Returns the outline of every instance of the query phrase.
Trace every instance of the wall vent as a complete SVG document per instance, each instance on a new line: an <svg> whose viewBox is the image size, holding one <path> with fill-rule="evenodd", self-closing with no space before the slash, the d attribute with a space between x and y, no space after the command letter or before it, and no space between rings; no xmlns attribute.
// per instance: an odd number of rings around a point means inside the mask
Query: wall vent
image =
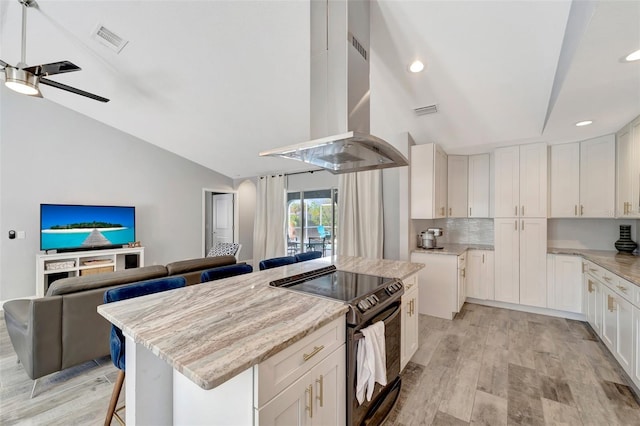
<svg viewBox="0 0 640 426"><path fill-rule="evenodd" d="M415 114L418 115L424 115L436 113L438 112L438 108L436 104L431 105L417 108L414 109Z"/></svg>
<svg viewBox="0 0 640 426"><path fill-rule="evenodd" d="M93 37L104 45L110 48L116 52L116 53L120 53L126 45L128 41L119 36L112 31L103 26L99 24L96 28L93 34Z"/></svg>
<svg viewBox="0 0 640 426"><path fill-rule="evenodd" d="M354 36L350 33L349 35L351 39L352 45L360 54L365 60L366 62L368 56L367 51Z"/></svg>

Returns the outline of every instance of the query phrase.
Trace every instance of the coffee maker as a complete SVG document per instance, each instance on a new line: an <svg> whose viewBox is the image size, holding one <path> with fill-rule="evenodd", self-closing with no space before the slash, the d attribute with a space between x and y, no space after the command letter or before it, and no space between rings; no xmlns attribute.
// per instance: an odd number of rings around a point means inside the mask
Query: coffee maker
<svg viewBox="0 0 640 426"><path fill-rule="evenodd" d="M442 236L443 234L443 228L429 228L426 230L421 232L418 237L418 247L426 249L442 249L443 247L437 245L437 237Z"/></svg>

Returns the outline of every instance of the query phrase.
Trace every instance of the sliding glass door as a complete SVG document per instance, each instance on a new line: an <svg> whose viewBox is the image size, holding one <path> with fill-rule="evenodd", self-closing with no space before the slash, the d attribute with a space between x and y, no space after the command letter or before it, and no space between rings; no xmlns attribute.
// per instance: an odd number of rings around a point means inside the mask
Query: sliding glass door
<svg viewBox="0 0 640 426"><path fill-rule="evenodd" d="M337 189L324 189L311 191L295 192L287 193L287 218L288 222L287 239L287 247L288 255L309 251L321 251L325 257L333 254L335 250L335 244L337 209Z"/></svg>

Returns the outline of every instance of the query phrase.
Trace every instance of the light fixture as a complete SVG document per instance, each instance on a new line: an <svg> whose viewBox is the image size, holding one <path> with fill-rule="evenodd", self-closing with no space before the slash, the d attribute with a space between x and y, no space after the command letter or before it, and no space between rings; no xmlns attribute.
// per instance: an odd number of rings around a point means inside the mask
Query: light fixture
<svg viewBox="0 0 640 426"><path fill-rule="evenodd" d="M417 60L413 61L409 67L409 70L414 73L416 73L420 72L424 70L424 65L421 61Z"/></svg>
<svg viewBox="0 0 640 426"><path fill-rule="evenodd" d="M38 88L38 77L31 73L18 68L7 66L5 69L5 85L10 89L22 94L34 96L39 96L40 92Z"/></svg>
<svg viewBox="0 0 640 426"><path fill-rule="evenodd" d="M636 61L640 60L640 49L633 52L627 56L626 56L625 60L628 62Z"/></svg>
<svg viewBox="0 0 640 426"><path fill-rule="evenodd" d="M593 123L593 121L591 120L584 120L586 121L581 121L576 123L575 126L576 126L580 127L589 125Z"/></svg>

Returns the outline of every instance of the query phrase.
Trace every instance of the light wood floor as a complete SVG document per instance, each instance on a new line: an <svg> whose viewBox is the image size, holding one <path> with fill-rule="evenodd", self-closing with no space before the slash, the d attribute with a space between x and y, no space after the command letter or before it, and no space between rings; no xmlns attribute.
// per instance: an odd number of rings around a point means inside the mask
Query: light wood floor
<svg viewBox="0 0 640 426"><path fill-rule="evenodd" d="M420 348L403 373L403 389L398 403L386 425L540 424L597 425L640 425L640 408L615 361L585 323L495 308L467 304L453 322L420 315ZM117 370L108 357L41 378L38 383L35 398L29 399L32 383L19 364L8 337L4 321L0 319L0 425L102 425Z"/></svg>

